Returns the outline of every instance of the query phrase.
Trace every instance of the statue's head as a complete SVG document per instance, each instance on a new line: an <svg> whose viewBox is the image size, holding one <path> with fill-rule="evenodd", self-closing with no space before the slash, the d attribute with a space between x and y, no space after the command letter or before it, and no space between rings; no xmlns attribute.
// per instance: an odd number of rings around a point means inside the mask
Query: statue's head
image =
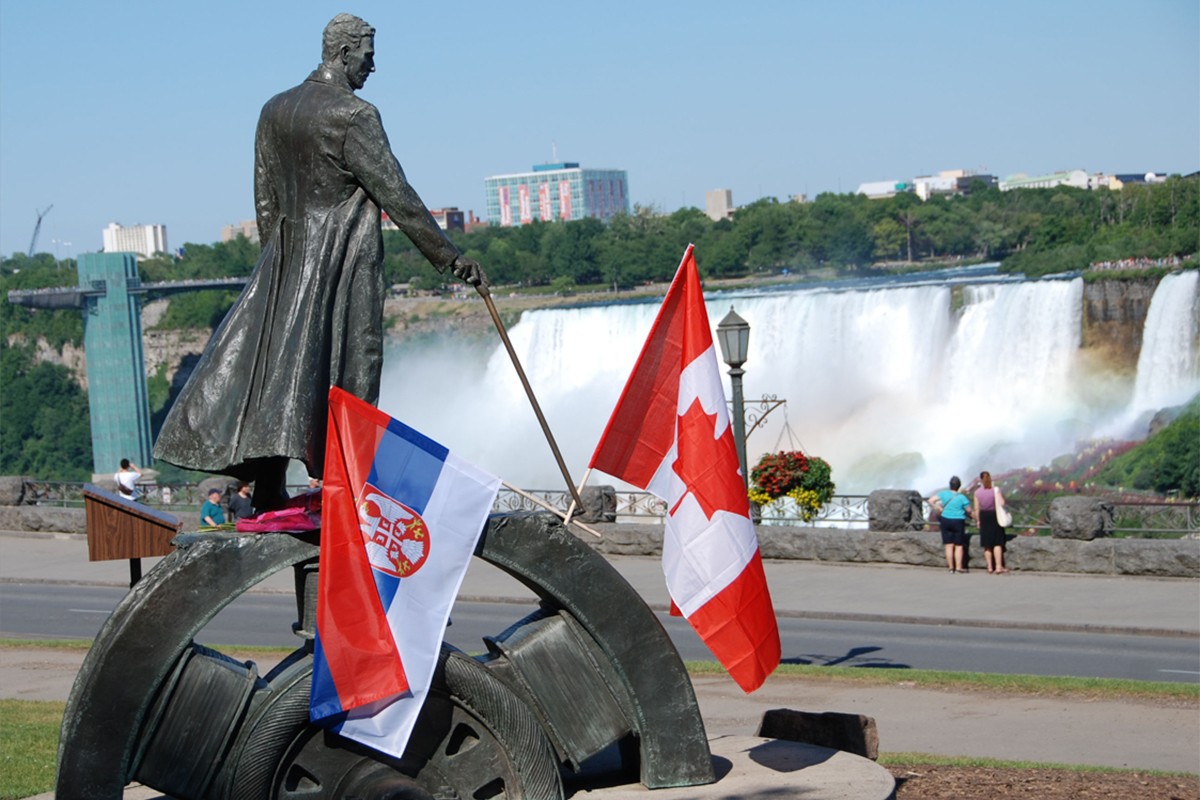
<svg viewBox="0 0 1200 800"><path fill-rule="evenodd" d="M324 64L343 71L353 89L361 89L370 73L374 71L374 39L375 29L360 18L350 14L342 13L334 17L327 25L323 33L322 60Z"/></svg>

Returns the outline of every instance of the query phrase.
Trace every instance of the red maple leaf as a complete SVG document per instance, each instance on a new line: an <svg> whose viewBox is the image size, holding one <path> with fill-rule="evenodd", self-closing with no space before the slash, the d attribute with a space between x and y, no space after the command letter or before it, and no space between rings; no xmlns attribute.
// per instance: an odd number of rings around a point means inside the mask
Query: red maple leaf
<svg viewBox="0 0 1200 800"><path fill-rule="evenodd" d="M737 454L731 428L727 426L720 438L715 437L717 416L706 414L697 398L678 420L677 457L672 467L688 489L671 511L673 514L687 494L692 494L709 520L718 509L744 516L749 516L749 503L743 479L739 473Z"/></svg>

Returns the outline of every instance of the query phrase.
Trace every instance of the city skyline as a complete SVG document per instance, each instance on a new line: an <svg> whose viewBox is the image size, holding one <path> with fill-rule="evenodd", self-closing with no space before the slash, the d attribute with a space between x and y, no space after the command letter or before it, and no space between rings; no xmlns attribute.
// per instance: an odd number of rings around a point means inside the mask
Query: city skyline
<svg viewBox="0 0 1200 800"><path fill-rule="evenodd" d="M706 191L728 188L739 206L759 198L855 191L859 184L963 168L1000 176L1081 168L1091 172L1194 172L1200 165L1200 59L1193 45L1200 28L1200 4L1187 0L965 4L943 0L825 4L768 0L746 8L715 2L638 4L616 0L599 20L587 9L547 3L430 5L403 9L367 2L349 9L376 27L377 68L360 95L379 108L393 148L415 188L430 207L454 206L484 216L484 178L557 160L627 171L630 203L671 211L686 205L704 209ZM106 225L166 224L171 245L216 242L224 226L253 217L252 172L254 127L263 102L304 79L319 61L321 29L338 9L316 2L214 3L178 7L137 0L112 8L76 1L52 4L0 3L0 253L26 252L40 211L54 204L41 226L37 250L66 257L99 250Z"/></svg>

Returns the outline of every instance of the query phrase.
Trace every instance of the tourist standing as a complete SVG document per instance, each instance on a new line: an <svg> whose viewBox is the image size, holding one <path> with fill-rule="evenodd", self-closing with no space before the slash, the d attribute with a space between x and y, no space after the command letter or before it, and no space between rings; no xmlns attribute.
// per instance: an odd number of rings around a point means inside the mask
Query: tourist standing
<svg viewBox="0 0 1200 800"><path fill-rule="evenodd" d="M134 501L138 499L139 493L135 484L142 476L138 467L126 458L120 460L120 468L114 475L118 493L123 499Z"/></svg>
<svg viewBox="0 0 1200 800"><path fill-rule="evenodd" d="M971 507L971 499L961 491L961 481L958 476L953 476L949 482L949 489L943 490L927 499L930 505L940 513L939 524L947 564L950 574L965 573L964 556L966 541L966 520Z"/></svg>
<svg viewBox="0 0 1200 800"><path fill-rule="evenodd" d="M254 515L254 511L251 499L251 492L249 484L243 481L238 483L235 494L231 496L229 503L230 513L235 521L248 518Z"/></svg>
<svg viewBox="0 0 1200 800"><path fill-rule="evenodd" d="M225 515L222 507L220 501L222 493L220 489L214 488L209 490L207 498L201 509L201 524L207 526L214 527L218 527L224 524L225 520Z"/></svg>
<svg viewBox="0 0 1200 800"><path fill-rule="evenodd" d="M979 525L980 543L983 548L989 574L1002 574L1008 572L1004 564L1006 537L1005 528L1000 525L997 519L997 505L1003 505L1004 499L999 487L994 486L989 471L984 471L980 473L981 486L974 491L973 507L974 515Z"/></svg>

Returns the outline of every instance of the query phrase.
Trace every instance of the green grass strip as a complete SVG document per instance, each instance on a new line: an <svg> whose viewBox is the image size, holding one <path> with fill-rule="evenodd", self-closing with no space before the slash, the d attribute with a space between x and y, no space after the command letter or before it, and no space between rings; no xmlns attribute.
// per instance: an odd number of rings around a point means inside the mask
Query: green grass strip
<svg viewBox="0 0 1200 800"><path fill-rule="evenodd" d="M0 800L15 800L50 791L54 786L58 739L65 706L63 702L11 700L0 700Z"/></svg>
<svg viewBox="0 0 1200 800"><path fill-rule="evenodd" d="M92 647L92 640L68 639L14 639L0 638L0 649L53 649L86 651Z"/></svg>
<svg viewBox="0 0 1200 800"><path fill-rule="evenodd" d="M1058 697L1159 699L1192 700L1200 699L1200 684L1119 679L1018 675L910 669L851 667L781 664L773 676L841 681L860 685L891 686L899 685L940 690L969 690ZM691 675L724 674L723 668L715 662L687 661L686 666Z"/></svg>
<svg viewBox="0 0 1200 800"><path fill-rule="evenodd" d="M915 752L880 752L877 763L886 766L932 766L997 769L1044 770L1055 770L1080 773L1127 773L1159 777L1171 777L1196 778L1195 773L1121 767L1081 765L1031 761L997 759L967 756L946 756Z"/></svg>

